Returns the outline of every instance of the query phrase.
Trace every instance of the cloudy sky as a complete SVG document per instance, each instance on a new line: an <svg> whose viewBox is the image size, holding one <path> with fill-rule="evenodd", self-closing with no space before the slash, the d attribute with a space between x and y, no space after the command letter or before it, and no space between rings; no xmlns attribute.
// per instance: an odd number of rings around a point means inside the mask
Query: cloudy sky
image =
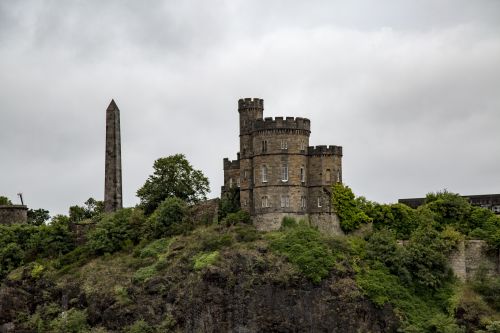
<svg viewBox="0 0 500 333"><path fill-rule="evenodd" d="M0 0L0 194L14 199L21 190L29 207L49 209L51 213L66 213L69 205L82 204L88 197L103 198L105 109L113 97L121 109L124 204L129 207L139 202L134 194L152 172L153 160L181 152L210 178L212 197L218 196L222 182L222 157L235 158L238 147L238 123L237 100L244 97L259 97L265 99L265 116L302 116L311 119L311 145L334 144L344 146L343 173L345 182L358 194L380 202L393 202L402 197L414 197L444 189L465 194L500 193L500 0L293 1L285 0L84 1Z"/></svg>

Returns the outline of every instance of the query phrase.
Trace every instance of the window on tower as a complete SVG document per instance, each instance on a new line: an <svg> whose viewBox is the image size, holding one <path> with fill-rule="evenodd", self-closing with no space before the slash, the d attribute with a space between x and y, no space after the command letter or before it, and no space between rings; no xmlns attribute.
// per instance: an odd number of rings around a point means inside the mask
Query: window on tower
<svg viewBox="0 0 500 333"><path fill-rule="evenodd" d="M264 183L268 182L268 173L267 166L265 165L263 165L261 169L262 177L262 182Z"/></svg>
<svg viewBox="0 0 500 333"><path fill-rule="evenodd" d="M287 164L283 164L282 167L282 180L283 182L287 182L288 180L288 166Z"/></svg>

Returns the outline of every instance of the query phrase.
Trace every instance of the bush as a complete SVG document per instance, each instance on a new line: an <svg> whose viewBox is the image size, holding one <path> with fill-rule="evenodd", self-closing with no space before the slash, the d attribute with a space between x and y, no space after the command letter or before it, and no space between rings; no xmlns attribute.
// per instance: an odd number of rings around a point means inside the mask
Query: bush
<svg viewBox="0 0 500 333"><path fill-rule="evenodd" d="M143 320L138 320L132 325L128 327L125 331L127 333L153 333L154 331L153 327L151 327L148 323Z"/></svg>
<svg viewBox="0 0 500 333"><path fill-rule="evenodd" d="M330 248L324 243L319 231L310 227L303 225L298 225L297 227L289 229L283 232L275 234L274 239L271 239L270 245L272 250L285 256L292 264L296 265L303 274L313 282L317 284L324 278L328 276L336 261L336 259Z"/></svg>
<svg viewBox="0 0 500 333"><path fill-rule="evenodd" d="M297 226L297 222L295 218L288 216L286 216L282 219L281 228L282 229L292 228Z"/></svg>
<svg viewBox="0 0 500 333"><path fill-rule="evenodd" d="M144 219L141 210L135 210L131 208L127 208L118 211L114 213L104 214L101 220L92 231L89 232L87 246L91 252L100 255L107 253L112 253L120 250L133 244L137 244L141 236L140 232Z"/></svg>
<svg viewBox="0 0 500 333"><path fill-rule="evenodd" d="M85 310L80 310L74 308L62 313L60 316L51 322L51 332L60 333L80 333L85 332L89 330L89 326L87 323L87 315Z"/></svg>
<svg viewBox="0 0 500 333"><path fill-rule="evenodd" d="M213 264L217 261L220 255L219 251L212 251L214 252L202 253L201 253L197 255L192 259L194 259L194 263L193 267L195 270L199 270L203 269L203 268Z"/></svg>
<svg viewBox="0 0 500 333"><path fill-rule="evenodd" d="M141 268L136 271L133 277L133 281L136 283L140 283L145 282L151 278L156 274L157 270L155 265L145 267Z"/></svg>
<svg viewBox="0 0 500 333"><path fill-rule="evenodd" d="M187 204L182 200L175 197L171 197L163 201L149 218L148 218L146 227L148 236L151 239L155 239L173 235L180 234L193 228L192 224L187 219Z"/></svg>
<svg viewBox="0 0 500 333"><path fill-rule="evenodd" d="M237 187L232 187L223 194L219 203L218 220L220 221L224 219L228 214L237 212L241 209L240 198L240 189Z"/></svg>
<svg viewBox="0 0 500 333"><path fill-rule="evenodd" d="M332 202L335 213L339 216L340 221L340 225L343 231L349 232L359 228L361 224L368 223L373 220L365 214L357 205L354 194L350 188L341 183L337 183L332 186Z"/></svg>
<svg viewBox="0 0 500 333"><path fill-rule="evenodd" d="M245 211L241 210L238 211L234 213L230 213L223 219L222 224L226 226L230 226L235 225L239 223L243 223L247 224L251 223L251 218L249 213Z"/></svg>

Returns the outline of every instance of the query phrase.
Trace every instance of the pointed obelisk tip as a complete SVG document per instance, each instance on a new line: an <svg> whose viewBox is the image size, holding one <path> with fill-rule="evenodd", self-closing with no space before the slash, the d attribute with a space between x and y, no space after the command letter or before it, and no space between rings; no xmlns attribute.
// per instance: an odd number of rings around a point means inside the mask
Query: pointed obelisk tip
<svg viewBox="0 0 500 333"><path fill-rule="evenodd" d="M112 99L107 109L110 110L118 109L118 108L115 101L113 100L115 99Z"/></svg>

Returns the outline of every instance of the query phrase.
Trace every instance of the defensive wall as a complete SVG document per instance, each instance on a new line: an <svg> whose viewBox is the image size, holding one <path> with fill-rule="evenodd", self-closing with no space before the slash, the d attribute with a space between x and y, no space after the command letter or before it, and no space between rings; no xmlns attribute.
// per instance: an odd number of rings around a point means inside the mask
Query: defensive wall
<svg viewBox="0 0 500 333"><path fill-rule="evenodd" d="M20 224L27 223L27 214L28 210L27 206L23 205L0 205L0 224L8 225L13 224Z"/></svg>
<svg viewBox="0 0 500 333"><path fill-rule="evenodd" d="M490 275L500 275L500 250L491 249L485 241L481 240L466 240L460 242L456 250L451 254L449 259L452 270L457 277L463 281L473 278L479 270L483 270Z"/></svg>

